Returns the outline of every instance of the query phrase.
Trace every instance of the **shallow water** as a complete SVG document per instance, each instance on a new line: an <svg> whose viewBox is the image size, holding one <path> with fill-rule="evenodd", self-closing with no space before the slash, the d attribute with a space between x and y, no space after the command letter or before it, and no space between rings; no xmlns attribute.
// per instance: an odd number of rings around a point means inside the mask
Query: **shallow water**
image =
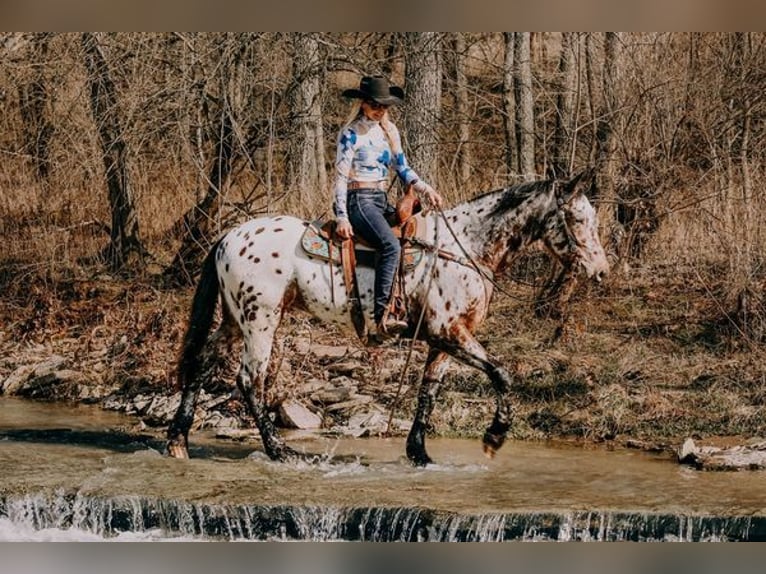
<svg viewBox="0 0 766 574"><path fill-rule="evenodd" d="M153 513L212 512L239 513L246 508L247 519L239 518L236 528L249 529L242 520L267 524L271 517L250 518L264 508L288 508L294 525L281 527L316 540L346 534L352 517L346 509L400 509L411 523L428 511L427 527L432 537L442 516L453 523L469 516L477 524L494 520L503 523L483 525L496 535L508 531L509 517L547 515L537 522L547 524L556 515L558 539L566 535L566 516L591 525L578 528L602 531L614 517L655 516L747 518L766 516L766 488L762 472L711 473L680 466L669 458L631 450L609 450L574 446L509 442L492 461L483 456L479 440L429 439L429 452L437 463L421 469L411 467L404 458L404 437L361 439L291 436L290 445L315 457L312 463L277 464L264 457L258 442L240 443L218 440L201 433L192 433L192 460L180 461L161 456L163 442L156 436L121 432L131 421L117 414L89 407L53 405L0 397L0 472L1 478L0 539L69 536L120 536L145 540L205 533L199 517L188 522L195 527L171 533L153 528L154 521L143 518L132 535L130 525L115 534L105 522L119 512L145 517ZM72 509L78 505L99 505L100 518L73 522L71 515L93 513L93 509ZM47 507L66 506L66 523ZM78 524L83 527L83 534L62 531ZM222 533L226 537L256 537L237 532ZM173 511L156 501L173 501ZM103 501L122 500L116 507ZM682 521L670 530L686 528ZM386 521L406 519L387 516Z"/></svg>

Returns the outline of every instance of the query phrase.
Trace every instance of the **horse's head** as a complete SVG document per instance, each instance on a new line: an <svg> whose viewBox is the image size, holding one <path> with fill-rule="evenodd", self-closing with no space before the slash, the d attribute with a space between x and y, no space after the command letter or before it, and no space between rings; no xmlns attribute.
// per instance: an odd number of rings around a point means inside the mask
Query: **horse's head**
<svg viewBox="0 0 766 574"><path fill-rule="evenodd" d="M582 172L568 181L556 185L554 190L557 207L555 214L551 216L544 240L547 247L562 263L569 265L582 265L588 277L599 281L608 274L609 265L598 235L598 220L596 212L584 192L592 186L595 176L593 170L589 169Z"/></svg>

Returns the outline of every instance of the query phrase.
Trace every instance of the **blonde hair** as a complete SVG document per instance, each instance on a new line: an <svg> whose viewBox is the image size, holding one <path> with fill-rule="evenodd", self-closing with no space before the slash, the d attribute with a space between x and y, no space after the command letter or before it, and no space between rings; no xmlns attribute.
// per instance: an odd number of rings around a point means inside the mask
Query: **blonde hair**
<svg viewBox="0 0 766 574"><path fill-rule="evenodd" d="M339 133L343 133L349 126L362 112L361 108L362 100L354 100L351 106L349 113L346 118L341 128Z"/></svg>
<svg viewBox="0 0 766 574"><path fill-rule="evenodd" d="M390 121L388 114L387 110L382 118L380 124L382 129L391 149L392 159L402 150L396 148L395 141L391 135L391 130L395 128L394 124Z"/></svg>
<svg viewBox="0 0 766 574"><path fill-rule="evenodd" d="M392 157L395 157L401 150L395 146L393 137L391 135L391 130L396 129L389 117L388 110L386 110L380 122L381 127L388 142L391 149ZM342 134L359 116L363 114L362 106L363 100L359 99L354 101L348 114L340 130L339 134Z"/></svg>

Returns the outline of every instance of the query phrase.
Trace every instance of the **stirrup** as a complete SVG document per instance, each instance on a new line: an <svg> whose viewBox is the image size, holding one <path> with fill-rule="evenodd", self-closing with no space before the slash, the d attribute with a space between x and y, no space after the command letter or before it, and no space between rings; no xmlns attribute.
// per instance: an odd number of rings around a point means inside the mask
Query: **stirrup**
<svg viewBox="0 0 766 574"><path fill-rule="evenodd" d="M398 336L408 329L409 325L408 322L390 317L385 317L376 323L376 329L378 334L390 337Z"/></svg>

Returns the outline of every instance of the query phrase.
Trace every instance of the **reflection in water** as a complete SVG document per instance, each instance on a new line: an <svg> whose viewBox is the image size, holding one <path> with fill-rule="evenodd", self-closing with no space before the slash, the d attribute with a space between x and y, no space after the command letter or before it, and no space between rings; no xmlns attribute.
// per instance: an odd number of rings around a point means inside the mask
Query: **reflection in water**
<svg viewBox="0 0 766 574"><path fill-rule="evenodd" d="M181 461L161 456L163 442L158 436L115 430L129 428L130 421L113 413L0 398L0 540L37 535L56 537L66 530L76 537L215 537L230 539L465 540L548 539L766 539L766 489L760 472L702 473L678 465L664 457L628 450L613 451L510 442L492 462L483 457L479 440L434 439L430 443L431 454L439 463L423 469L412 468L403 457L404 439L342 439L292 436L290 442L315 460L290 464L273 463L262 454L259 441L237 443L212 440L197 432L191 460Z"/></svg>

